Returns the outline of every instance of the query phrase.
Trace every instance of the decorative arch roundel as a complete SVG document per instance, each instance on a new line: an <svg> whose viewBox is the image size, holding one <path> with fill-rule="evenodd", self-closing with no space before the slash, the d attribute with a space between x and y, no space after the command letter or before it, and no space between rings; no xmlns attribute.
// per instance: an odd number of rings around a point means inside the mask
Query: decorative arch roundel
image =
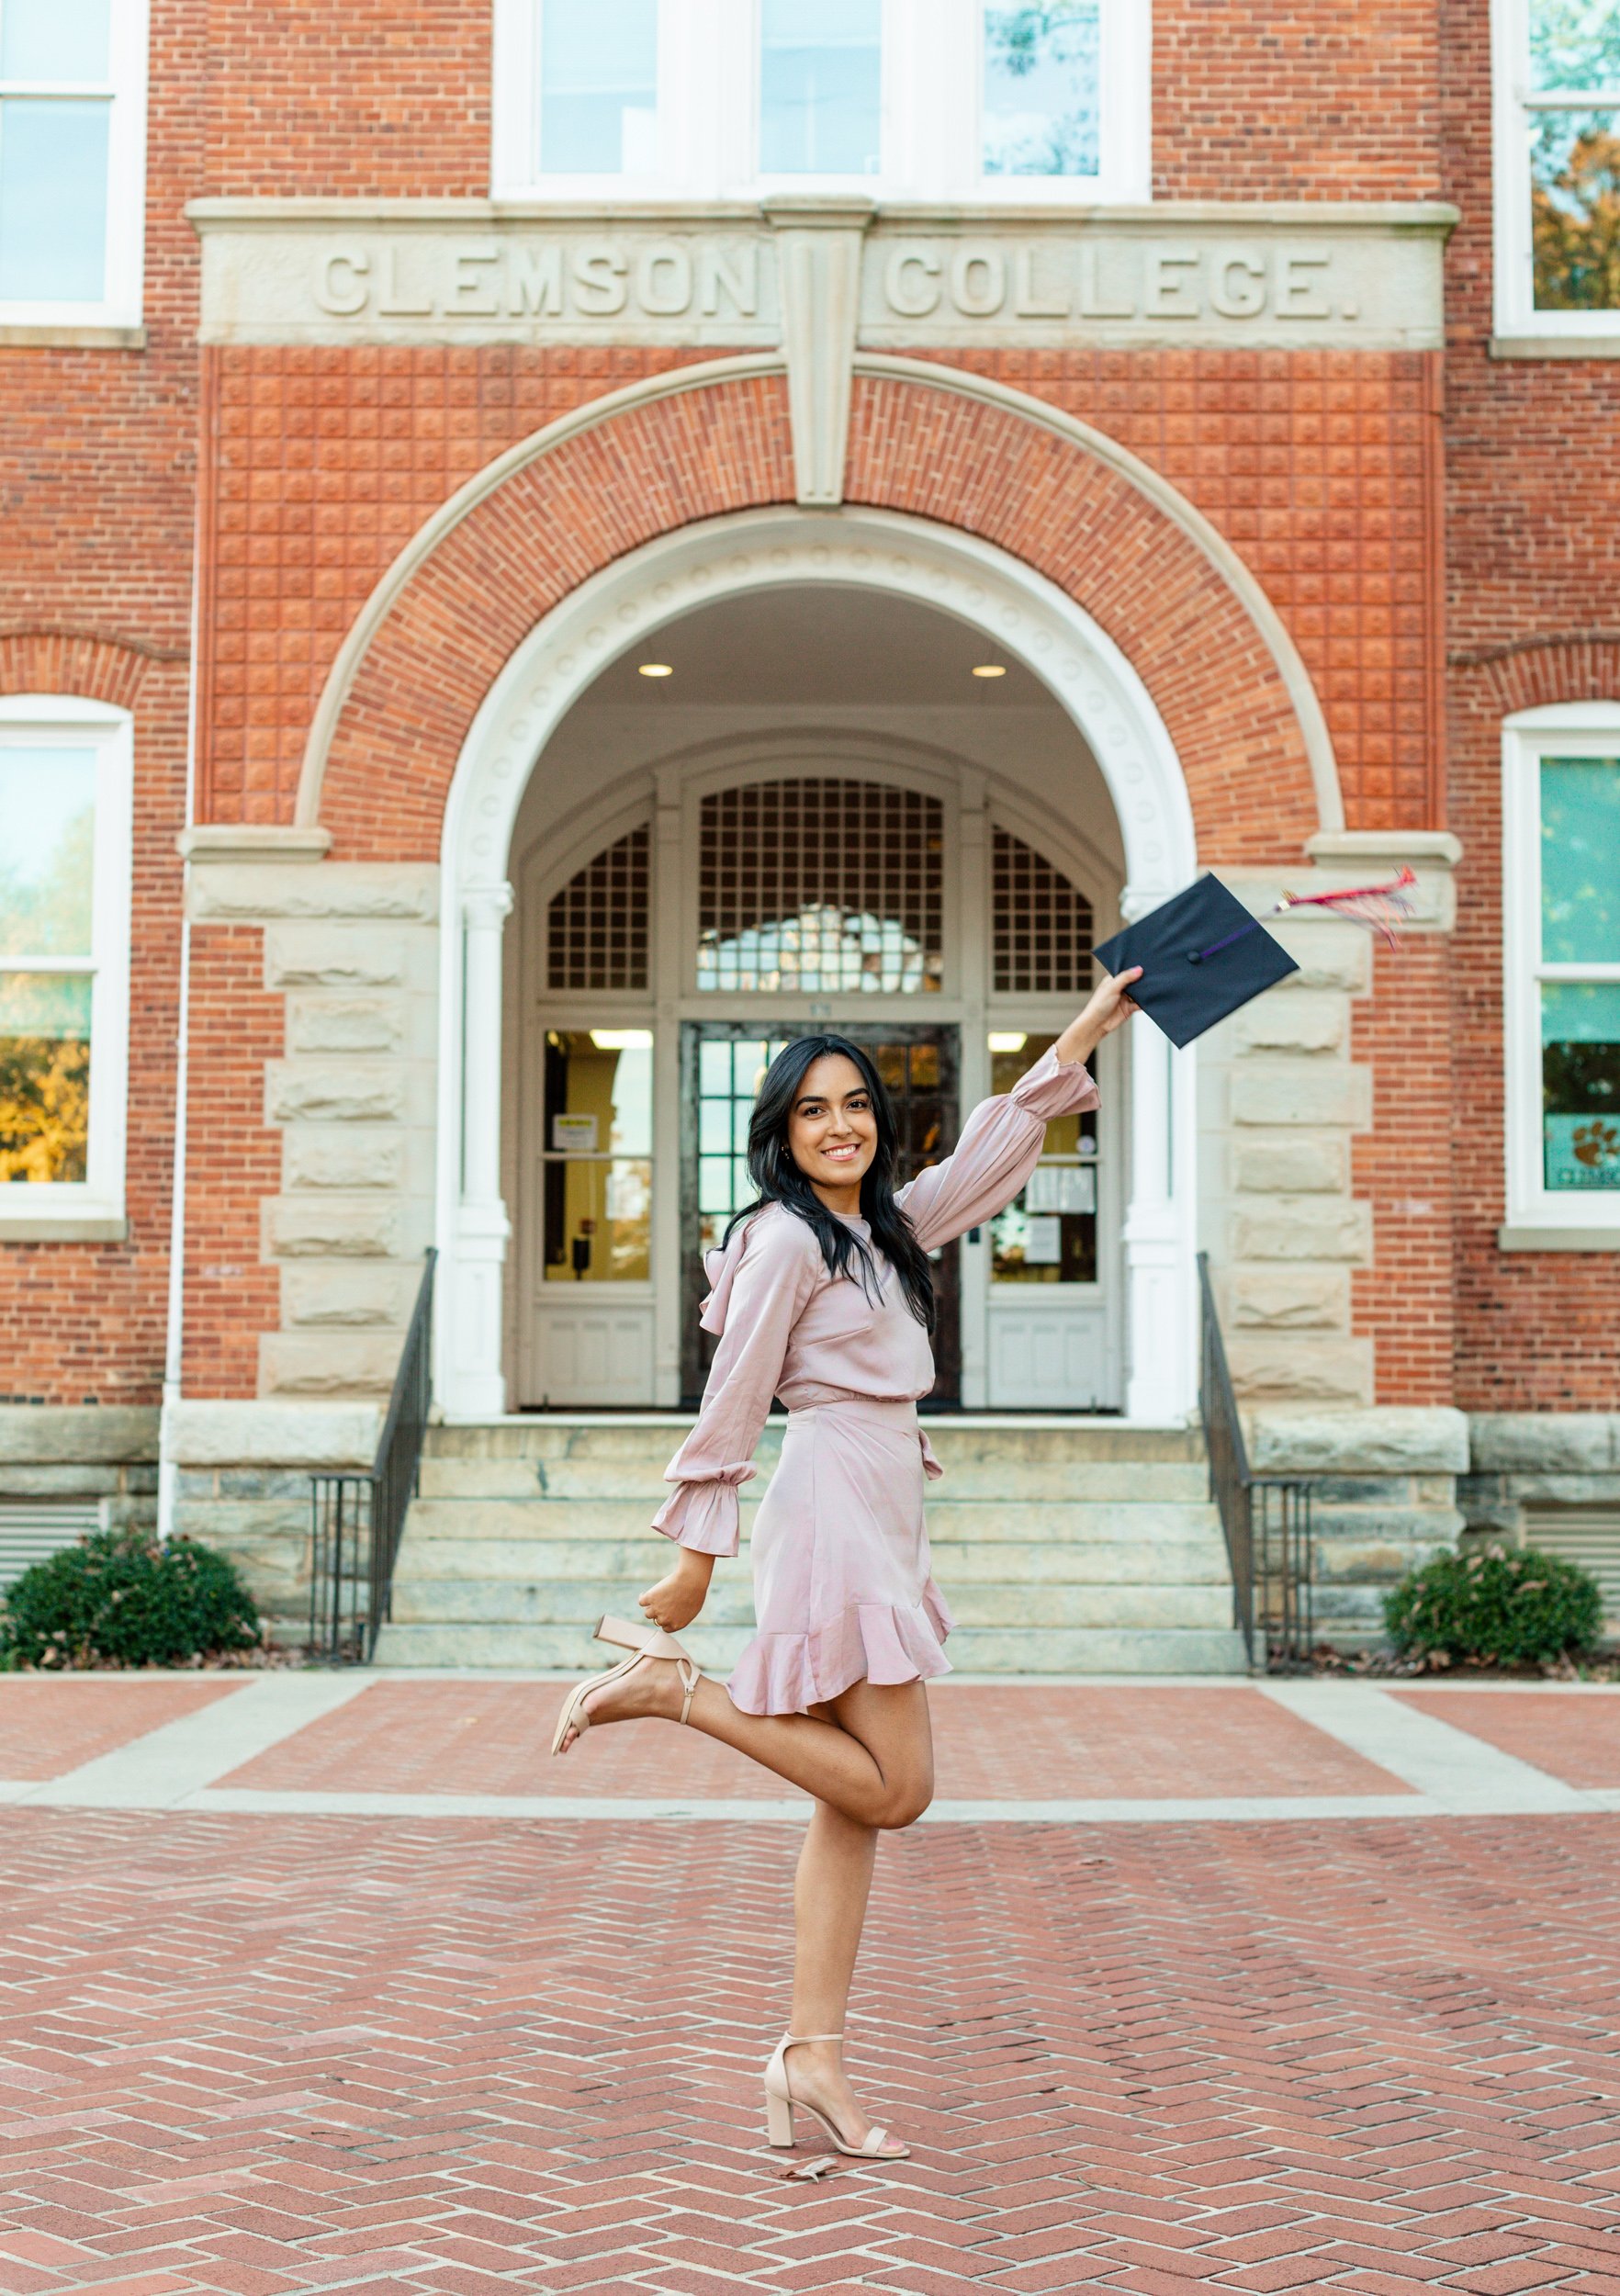
<svg viewBox="0 0 1620 2296"><path fill-rule="evenodd" d="M1234 554L1167 484L1099 434L1022 395L944 368L878 358L856 360L845 500L961 529L1023 560L1080 604L1127 657L1156 704L1185 771L1201 859L1232 863L1294 859L1312 831L1343 825L1333 754L1315 694L1280 622ZM726 514L795 500L787 388L780 360L736 358L685 369L584 411L510 451L431 520L370 601L336 662L313 725L299 796L299 819L332 830L334 859L437 859L447 796L470 726L506 661L536 624L591 575L658 536Z"/></svg>

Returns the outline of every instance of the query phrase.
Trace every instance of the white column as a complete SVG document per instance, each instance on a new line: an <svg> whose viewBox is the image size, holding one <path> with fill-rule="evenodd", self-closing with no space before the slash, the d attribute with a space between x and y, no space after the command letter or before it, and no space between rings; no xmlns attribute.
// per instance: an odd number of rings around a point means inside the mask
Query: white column
<svg viewBox="0 0 1620 2296"><path fill-rule="evenodd" d="M502 1005L502 931L514 899L509 884L467 888L463 896L463 1050L460 1119L461 1186L456 1210L456 1251L444 1305L450 1333L444 1362L444 1402L459 1416L497 1416L505 1412L506 1387L502 1366L503 1266L511 1228L501 1189L501 1132Z"/></svg>
<svg viewBox="0 0 1620 2296"><path fill-rule="evenodd" d="M1192 1406L1194 1350L1187 1208L1192 1198L1187 1143L1196 1113L1190 1054L1179 1054L1145 1014L1130 1021L1131 1119L1130 1198L1123 1226L1127 1323L1126 1413L1131 1419L1162 1423L1183 1420ZM1133 923L1167 895L1128 889L1120 905L1125 920Z"/></svg>

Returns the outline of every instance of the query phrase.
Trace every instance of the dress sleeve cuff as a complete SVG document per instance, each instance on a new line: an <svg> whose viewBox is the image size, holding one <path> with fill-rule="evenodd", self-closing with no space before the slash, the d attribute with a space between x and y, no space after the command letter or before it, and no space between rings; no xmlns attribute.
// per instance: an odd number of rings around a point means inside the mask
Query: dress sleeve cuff
<svg viewBox="0 0 1620 2296"><path fill-rule="evenodd" d="M719 1557L736 1556L739 1546L738 1486L753 1479L757 1470L750 1461L726 1468L712 1480L681 1482L653 1519L652 1527L684 1548Z"/></svg>
<svg viewBox="0 0 1620 2296"><path fill-rule="evenodd" d="M1099 1097L1097 1088L1087 1068L1082 1064L1059 1064L1054 1050L1048 1048L1013 1088L1009 1099L1032 1115L1046 1119L1082 1111L1097 1106Z"/></svg>

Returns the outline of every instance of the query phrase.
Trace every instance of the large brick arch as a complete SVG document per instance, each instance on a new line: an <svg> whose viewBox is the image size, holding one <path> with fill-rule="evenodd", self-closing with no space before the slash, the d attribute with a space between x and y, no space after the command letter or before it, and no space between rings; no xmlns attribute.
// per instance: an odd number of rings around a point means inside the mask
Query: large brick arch
<svg viewBox="0 0 1620 2296"><path fill-rule="evenodd" d="M876 360L859 363L848 467L848 499L963 529L1023 560L1075 599L1126 655L1159 708L1186 772L1202 859L1228 862L1294 860L1311 831L1339 823L1332 757L1314 697L1278 621L1220 540L1166 486L1071 422L952 372ZM588 577L655 537L724 513L794 500L786 380L777 361L735 359L660 380L515 451L436 520L383 584L329 683L307 755L298 815L332 831L336 858L436 859L446 797L471 723L504 664L531 628Z"/></svg>

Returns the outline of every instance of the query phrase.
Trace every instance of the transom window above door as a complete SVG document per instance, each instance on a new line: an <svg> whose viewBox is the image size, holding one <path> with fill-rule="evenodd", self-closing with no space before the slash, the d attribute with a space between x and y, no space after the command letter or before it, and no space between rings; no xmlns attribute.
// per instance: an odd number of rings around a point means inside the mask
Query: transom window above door
<svg viewBox="0 0 1620 2296"><path fill-rule="evenodd" d="M493 192L591 199L743 197L793 188L862 189L881 199L1130 201L1149 197L1150 11L1137 0L496 0Z"/></svg>
<svg viewBox="0 0 1620 2296"><path fill-rule="evenodd" d="M696 985L700 992L910 995L939 992L944 974L944 812L939 800L914 790L855 779L803 777L750 783L705 795L700 808Z"/></svg>

